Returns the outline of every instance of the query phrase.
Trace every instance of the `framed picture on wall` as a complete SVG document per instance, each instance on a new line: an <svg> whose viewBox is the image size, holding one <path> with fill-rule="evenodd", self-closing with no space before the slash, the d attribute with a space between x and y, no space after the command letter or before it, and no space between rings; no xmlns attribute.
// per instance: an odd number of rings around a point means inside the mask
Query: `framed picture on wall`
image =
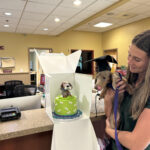
<svg viewBox="0 0 150 150"><path fill-rule="evenodd" d="M0 60L1 63L0 64L1 68L14 68L15 66L15 59L12 57L1 57Z"/></svg>

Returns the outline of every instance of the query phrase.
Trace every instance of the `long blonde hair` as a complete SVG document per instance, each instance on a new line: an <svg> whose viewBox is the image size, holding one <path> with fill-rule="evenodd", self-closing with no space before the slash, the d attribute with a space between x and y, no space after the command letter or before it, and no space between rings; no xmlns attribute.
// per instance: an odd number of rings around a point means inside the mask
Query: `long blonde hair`
<svg viewBox="0 0 150 150"><path fill-rule="evenodd" d="M130 107L131 112L131 116L134 120L137 119L138 119L138 118L144 109L145 105L146 104L148 99L150 95L150 58L149 61L148 67L146 72L144 81L136 88L134 90L134 94L132 95L131 104L131 109ZM130 72L130 76L129 80L132 80L132 78L134 82L135 78L137 78L135 74L134 75L131 73ZM136 84L132 82L131 84L133 85Z"/></svg>
<svg viewBox="0 0 150 150"><path fill-rule="evenodd" d="M137 119L140 115L144 109L145 106L147 102L150 95L150 30L148 30L135 36L133 40L132 39L132 44L136 45L141 50L146 52L148 57L149 57L149 60L147 69L144 80L143 81L138 87L136 87L133 95L131 101L131 109L130 107L131 112L131 116L133 119ZM138 74L132 73L129 70L128 79L129 84L130 84L134 85L138 77Z"/></svg>

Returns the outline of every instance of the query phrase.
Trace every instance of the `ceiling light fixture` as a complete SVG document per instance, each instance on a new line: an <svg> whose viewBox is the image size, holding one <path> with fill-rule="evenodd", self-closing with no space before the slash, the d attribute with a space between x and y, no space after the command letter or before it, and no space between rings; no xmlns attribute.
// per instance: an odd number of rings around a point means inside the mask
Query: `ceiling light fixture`
<svg viewBox="0 0 150 150"><path fill-rule="evenodd" d="M48 28L45 28L42 30L47 31L48 31Z"/></svg>
<svg viewBox="0 0 150 150"><path fill-rule="evenodd" d="M99 23L94 25L94 27L101 27L99 28L107 27L112 25L112 23L102 22Z"/></svg>
<svg viewBox="0 0 150 150"><path fill-rule="evenodd" d="M9 12L5 12L4 14L8 16L11 16L13 14Z"/></svg>
<svg viewBox="0 0 150 150"><path fill-rule="evenodd" d="M109 13L106 14L108 15L114 15L114 13L113 12L109 12Z"/></svg>
<svg viewBox="0 0 150 150"><path fill-rule="evenodd" d="M78 0L76 0L72 3L77 6L78 6L82 4L82 1Z"/></svg>
<svg viewBox="0 0 150 150"><path fill-rule="evenodd" d="M54 20L56 21L54 22L59 22L60 20L60 19L56 17Z"/></svg>
<svg viewBox="0 0 150 150"><path fill-rule="evenodd" d="M4 27L9 27L9 25L7 24L5 24Z"/></svg>

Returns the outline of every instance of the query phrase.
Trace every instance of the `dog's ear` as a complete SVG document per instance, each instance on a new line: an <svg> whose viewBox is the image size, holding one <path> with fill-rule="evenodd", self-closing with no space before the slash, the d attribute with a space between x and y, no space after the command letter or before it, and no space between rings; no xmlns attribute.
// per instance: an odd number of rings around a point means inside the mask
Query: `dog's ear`
<svg viewBox="0 0 150 150"><path fill-rule="evenodd" d="M107 82L110 83L112 82L112 73L110 71L106 71L107 74L106 75Z"/></svg>
<svg viewBox="0 0 150 150"><path fill-rule="evenodd" d="M69 83L69 84L72 90L73 87L71 83Z"/></svg>
<svg viewBox="0 0 150 150"><path fill-rule="evenodd" d="M63 81L60 87L61 90L65 89L64 88L64 83Z"/></svg>
<svg viewBox="0 0 150 150"><path fill-rule="evenodd" d="M113 73L110 73L110 80L112 83L113 79Z"/></svg>
<svg viewBox="0 0 150 150"><path fill-rule="evenodd" d="M118 72L114 72L116 73L112 73L112 85L115 90L117 88L116 85L117 80L120 79L120 76Z"/></svg>
<svg viewBox="0 0 150 150"><path fill-rule="evenodd" d="M95 78L95 85L97 82L97 78Z"/></svg>

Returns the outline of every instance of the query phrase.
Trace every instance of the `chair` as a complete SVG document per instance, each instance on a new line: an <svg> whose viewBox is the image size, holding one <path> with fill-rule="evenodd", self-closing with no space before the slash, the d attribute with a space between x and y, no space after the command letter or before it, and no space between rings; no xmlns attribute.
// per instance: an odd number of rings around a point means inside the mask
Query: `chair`
<svg viewBox="0 0 150 150"><path fill-rule="evenodd" d="M19 80L10 80L8 81L7 81L3 84L5 84L6 96L8 98L14 97L14 91L13 93L15 86L19 85L23 85L23 82Z"/></svg>
<svg viewBox="0 0 150 150"><path fill-rule="evenodd" d="M14 95L15 97L24 96L35 95L37 90L37 87L34 85L17 85L14 89Z"/></svg>

